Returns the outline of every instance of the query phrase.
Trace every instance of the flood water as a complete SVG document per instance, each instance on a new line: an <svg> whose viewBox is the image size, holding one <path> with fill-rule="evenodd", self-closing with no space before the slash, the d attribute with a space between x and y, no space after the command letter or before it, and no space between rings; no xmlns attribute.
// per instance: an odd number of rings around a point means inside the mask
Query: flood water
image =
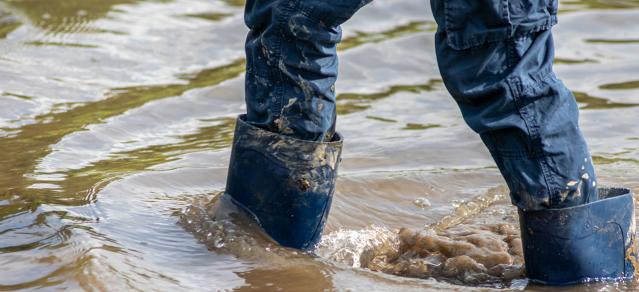
<svg viewBox="0 0 639 292"><path fill-rule="evenodd" d="M538 291L631 291L639 289L638 283L591 284L559 289L531 285L522 276L515 209L509 205L505 184L479 138L466 127L453 100L444 89L436 66L433 44L434 23L426 0L375 0L344 26L338 94L338 128L345 137L343 160L333 205L321 245L313 255L277 247L218 195L224 188L235 116L243 111L244 29L241 0L0 0L0 290L55 289L110 291L254 290L279 291L456 291L506 289ZM557 75L574 91L581 108L581 122L598 171L600 185L623 185L639 192L639 0L575 0L561 2L560 23L555 29Z"/></svg>

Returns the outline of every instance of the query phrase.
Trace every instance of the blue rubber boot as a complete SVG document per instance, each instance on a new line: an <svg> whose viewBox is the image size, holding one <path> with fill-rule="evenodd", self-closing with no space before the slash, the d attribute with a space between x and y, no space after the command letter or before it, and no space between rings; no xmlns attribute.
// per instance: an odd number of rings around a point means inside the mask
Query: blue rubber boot
<svg viewBox="0 0 639 292"><path fill-rule="evenodd" d="M559 209L550 209L535 211L519 211L520 224L527 276L533 281L548 285L568 285L596 280L631 279L637 269L637 249L635 233L634 205L632 192L626 188L599 189L600 200L582 205Z"/></svg>
<svg viewBox="0 0 639 292"><path fill-rule="evenodd" d="M253 215L263 229L270 237L283 246L306 250L312 249L319 241L331 204L342 147L342 136L336 133L330 142L319 142L296 139L259 128L247 123L243 114L237 121L225 193L232 198L234 203Z"/></svg>

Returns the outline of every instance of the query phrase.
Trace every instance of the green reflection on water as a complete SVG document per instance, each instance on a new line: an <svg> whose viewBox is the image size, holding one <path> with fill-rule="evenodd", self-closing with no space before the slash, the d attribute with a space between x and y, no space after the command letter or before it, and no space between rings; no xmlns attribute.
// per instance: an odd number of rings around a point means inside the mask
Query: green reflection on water
<svg viewBox="0 0 639 292"><path fill-rule="evenodd" d="M635 44L639 43L639 39L587 39L585 40L587 43L602 44Z"/></svg>
<svg viewBox="0 0 639 292"><path fill-rule="evenodd" d="M426 91L431 91L441 88L442 81L438 79L431 79L427 83L414 85L396 85L379 92L371 93L342 93L337 96L337 113L341 115L360 112L369 108L373 101L386 98L400 92L420 93Z"/></svg>
<svg viewBox="0 0 639 292"><path fill-rule="evenodd" d="M237 7L243 7L245 4L245 0L221 0L225 3L230 6Z"/></svg>
<svg viewBox="0 0 639 292"><path fill-rule="evenodd" d="M19 21L6 12L0 10L0 39L6 38L7 35L19 27L21 24Z"/></svg>
<svg viewBox="0 0 639 292"><path fill-rule="evenodd" d="M1 23L0 26L0 39L4 38L11 32L20 26L20 23L18 22L10 22L8 23Z"/></svg>
<svg viewBox="0 0 639 292"><path fill-rule="evenodd" d="M35 46L46 46L63 47L67 47L86 48L95 48L99 47L97 45L85 44L77 43L59 42L55 42L35 41L29 41L31 42L27 42L23 43L26 45Z"/></svg>
<svg viewBox="0 0 639 292"><path fill-rule="evenodd" d="M599 63L596 60L592 59L580 59L562 58L559 57L554 59L554 64L570 65L575 64L595 63Z"/></svg>
<svg viewBox="0 0 639 292"><path fill-rule="evenodd" d="M374 120L387 123L396 123L399 121L395 120L386 118L377 116L366 116L367 120L368 119Z"/></svg>
<svg viewBox="0 0 639 292"><path fill-rule="evenodd" d="M179 155L200 151L209 151L229 147L232 140L235 118L218 118L215 125L199 128L195 133L179 136L179 142L168 144L150 146L124 152L113 153L107 158L86 167L65 172L65 181L56 182L67 196L71 194L77 196L85 194L87 189L93 188L92 192L96 193L110 182L129 174L142 171L157 165L177 160Z"/></svg>
<svg viewBox="0 0 639 292"><path fill-rule="evenodd" d="M404 25L398 26L386 31L378 32L355 32L354 36L343 39L337 48L340 50L344 50L359 46L366 43L377 43L386 40L403 36L409 34L429 31L434 32L436 29L436 23L429 21L415 21Z"/></svg>
<svg viewBox="0 0 639 292"><path fill-rule="evenodd" d="M49 31L58 32L80 32L87 23L104 17L112 10L113 6L121 4L131 4L137 2L137 0L4 0L10 7L18 11L23 15L27 17L32 24Z"/></svg>
<svg viewBox="0 0 639 292"><path fill-rule="evenodd" d="M638 164L639 166L639 160L635 159L628 158L612 157L607 157L603 156L593 155L592 158L594 163L604 165L604 164L623 163L627 163Z"/></svg>
<svg viewBox="0 0 639 292"><path fill-rule="evenodd" d="M564 0L560 2L560 12L567 12L587 10L598 9L624 9L635 8L639 7L639 0Z"/></svg>
<svg viewBox="0 0 639 292"><path fill-rule="evenodd" d="M437 124L430 124L412 123L408 123L401 129L404 130L424 130L432 128L437 128L442 127L441 125ZM370 115L365 117L368 119L386 123L396 123L399 121L392 119L376 116L372 116Z"/></svg>
<svg viewBox="0 0 639 292"><path fill-rule="evenodd" d="M234 15L230 13L212 12L203 12L205 13L190 14L186 14L183 16L197 18L216 22L222 20L231 16L233 16Z"/></svg>
<svg viewBox="0 0 639 292"><path fill-rule="evenodd" d="M437 128L442 127L441 125L437 124L429 124L411 123L407 123L405 127L401 128L404 130L424 130L432 128Z"/></svg>
<svg viewBox="0 0 639 292"><path fill-rule="evenodd" d="M13 211L3 208L0 212L0 219L19 209L32 208L43 202L51 203L78 204L86 203L85 196L86 190L90 188L92 181L72 180L61 184L68 184L64 187L72 191L83 189L84 193L52 192L48 190L29 189L28 186L34 183L33 179L26 177L25 174L32 173L40 160L52 151L50 146L56 143L65 136L71 133L84 130L88 125L101 123L107 118L119 115L130 109L139 107L151 101L169 97L178 96L191 89L212 86L237 76L244 71L245 64L244 60L238 60L228 65L204 70L194 74L181 77L188 82L184 84L172 84L121 88L113 90L106 99L79 106L65 112L45 114L36 118L36 123L27 125L20 128L15 136L0 139L0 161L4 161L0 166L0 200L9 198L13 195L18 195L22 203L12 202ZM82 182L82 187L70 187L75 182ZM99 182L99 177L94 178ZM52 182L58 184L61 182Z"/></svg>
<svg viewBox="0 0 639 292"><path fill-rule="evenodd" d="M33 100L34 98L35 97L25 95L12 93L8 92L5 92L1 95L6 96L8 96L17 98L25 100Z"/></svg>
<svg viewBox="0 0 639 292"><path fill-rule="evenodd" d="M573 93L578 103L584 104L579 108L584 109L605 109L626 108L635 107L639 106L639 104L635 103L624 103L614 102L609 100L605 98L597 97L592 96L584 92L574 91Z"/></svg>
<svg viewBox="0 0 639 292"><path fill-rule="evenodd" d="M616 83L612 83L606 84L599 86L600 89L617 90L635 89L639 88L639 80L634 80L636 81L631 81Z"/></svg>

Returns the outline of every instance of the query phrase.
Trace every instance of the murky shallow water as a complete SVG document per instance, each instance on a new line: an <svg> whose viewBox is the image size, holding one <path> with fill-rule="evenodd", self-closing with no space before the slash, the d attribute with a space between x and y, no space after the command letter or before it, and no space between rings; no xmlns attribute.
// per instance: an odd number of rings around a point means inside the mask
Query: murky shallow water
<svg viewBox="0 0 639 292"><path fill-rule="evenodd" d="M338 127L346 138L343 163L325 238L315 256L273 246L248 220L239 216L217 195L224 187L234 117L243 110L243 46L242 1L26 0L0 0L0 271L0 289L185 290L253 289L302 291L335 290L451 290L488 289L496 287L539 291L555 289L530 285L519 276L515 218L498 172L477 136L466 128L456 107L441 85L434 58L432 37L434 26L428 5L422 0L377 0L344 26L346 39L341 47ZM603 184L628 186L639 194L639 30L639 0L603 1L563 1L560 22L555 31L558 75L574 90L582 109L581 121ZM575 291L636 290L636 283L606 283L571 287ZM429 248L440 253L430 257L420 253Z"/></svg>

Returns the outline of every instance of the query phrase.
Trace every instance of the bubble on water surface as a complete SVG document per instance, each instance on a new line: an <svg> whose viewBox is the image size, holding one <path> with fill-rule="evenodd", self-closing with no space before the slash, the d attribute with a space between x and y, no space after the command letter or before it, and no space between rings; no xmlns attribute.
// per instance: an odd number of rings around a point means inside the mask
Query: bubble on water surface
<svg viewBox="0 0 639 292"><path fill-rule="evenodd" d="M431 205L430 201L426 198L417 198L419 199L415 199L413 202L415 205L421 208L427 208L431 206Z"/></svg>

